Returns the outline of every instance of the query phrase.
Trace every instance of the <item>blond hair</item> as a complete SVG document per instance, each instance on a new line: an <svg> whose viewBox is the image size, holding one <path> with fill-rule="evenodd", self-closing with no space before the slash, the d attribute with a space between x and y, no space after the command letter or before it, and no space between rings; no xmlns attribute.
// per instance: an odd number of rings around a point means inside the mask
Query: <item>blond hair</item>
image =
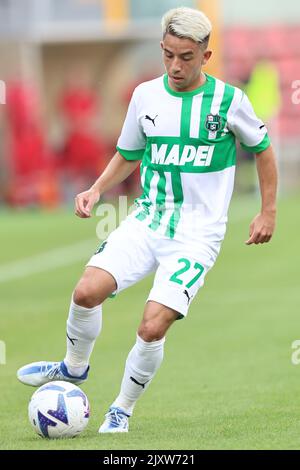
<svg viewBox="0 0 300 470"><path fill-rule="evenodd" d="M187 38L199 43L207 45L212 28L211 22L203 12L199 10L186 7L178 7L170 10L166 12L162 19L162 25L163 37L168 33L176 36L180 38Z"/></svg>

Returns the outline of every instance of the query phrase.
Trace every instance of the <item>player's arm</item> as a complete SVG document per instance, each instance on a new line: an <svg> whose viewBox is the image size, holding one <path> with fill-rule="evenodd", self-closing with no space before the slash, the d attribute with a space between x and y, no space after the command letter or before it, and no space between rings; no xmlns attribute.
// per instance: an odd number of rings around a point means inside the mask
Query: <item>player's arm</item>
<svg viewBox="0 0 300 470"><path fill-rule="evenodd" d="M259 181L262 200L261 211L252 221L250 225L249 238L245 243L248 245L268 242L271 238L275 228L276 206L277 172L274 152L270 142L266 127L262 121L257 117L247 96L240 90L236 88L234 98L234 105L232 111L228 116L228 124L230 129L235 135L244 149L249 152L255 154L256 158L256 163Z"/></svg>
<svg viewBox="0 0 300 470"><path fill-rule="evenodd" d="M278 179L276 162L273 148L270 144L266 149L259 153L256 153L256 165L259 181L261 196L261 210L252 221L250 225L249 238L245 243L249 245L269 242L273 234L275 228L276 210L276 204L277 182Z"/></svg>
<svg viewBox="0 0 300 470"><path fill-rule="evenodd" d="M114 187L126 179L137 167L141 162L138 160L127 160L117 151L103 172L90 189L77 195L75 199L75 211L76 215L82 218L87 218L91 216L92 209L99 200L101 195Z"/></svg>

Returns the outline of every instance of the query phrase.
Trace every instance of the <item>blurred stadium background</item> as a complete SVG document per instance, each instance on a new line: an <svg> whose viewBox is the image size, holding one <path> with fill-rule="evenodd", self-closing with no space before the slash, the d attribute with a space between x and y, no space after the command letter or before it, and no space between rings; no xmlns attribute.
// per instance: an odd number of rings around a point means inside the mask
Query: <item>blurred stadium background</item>
<svg viewBox="0 0 300 470"><path fill-rule="evenodd" d="M0 0L0 303L0 335L1 345L0 374L2 390L0 448L175 448L297 448L299 440L299 407L295 399L299 391L300 373L291 363L291 344L298 336L299 229L300 125L300 25L298 0L275 2L271 0L245 2L229 0ZM15 370L24 363L40 359L59 359L64 352L64 329L70 294L86 260L99 242L96 236L97 219L82 221L72 216L73 195L89 186L112 156L132 91L138 83L155 77L163 72L159 42L161 36L160 18L167 9L181 5L200 8L211 18L214 28L211 45L214 50L213 60L205 71L245 89L259 114L267 123L277 154L280 177L280 207L277 232L271 245L244 248L250 220L260 208L253 157L239 150L236 188L228 234L220 259L207 280L208 285L193 303L189 320L175 327L170 336L165 363L152 389L137 408L135 427L129 437L99 439L95 433L110 400L117 393L126 355L131 345L151 280L146 280L110 302L103 336L96 348L92 363L95 373L86 388L94 410L91 427L85 436L64 444L42 442L32 434L26 419L26 407L31 391L16 383ZM138 172L104 198L111 201L121 194L137 195L139 189Z"/></svg>
<svg viewBox="0 0 300 470"><path fill-rule="evenodd" d="M256 1L247 4L233 0L167 0L147 2L138 0L0 0L0 25L0 76L6 86L6 104L0 107L1 118L0 165L1 176L0 203L11 206L30 205L54 206L72 199L74 192L85 187L96 177L112 154L132 91L139 82L155 77L163 71L159 44L161 15L169 8L180 5L202 8L212 19L215 27L211 45L214 49L214 57L206 71L246 89L258 113L268 124L277 150L281 173L281 187L285 190L297 187L300 173L300 150L299 146L300 106L292 103L292 95L298 92L291 86L300 76L300 32L297 0L275 3L270 0ZM238 180L240 190L251 190L251 170L243 171ZM135 189L136 177L126 184L126 189ZM240 154L242 162L252 161L249 155Z"/></svg>

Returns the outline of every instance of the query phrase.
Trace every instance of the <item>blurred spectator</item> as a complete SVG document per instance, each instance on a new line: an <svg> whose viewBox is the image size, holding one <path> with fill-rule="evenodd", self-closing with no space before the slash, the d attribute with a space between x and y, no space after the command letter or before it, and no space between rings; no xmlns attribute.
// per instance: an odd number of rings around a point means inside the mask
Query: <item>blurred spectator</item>
<svg viewBox="0 0 300 470"><path fill-rule="evenodd" d="M5 157L9 174L10 176L6 188L6 199L9 204L14 205L37 205L52 206L57 204L58 200L58 190L56 182L53 157L47 144L41 122L41 118L40 105L36 91L33 85L30 86L20 80L8 82L7 91L6 122L6 134Z"/></svg>
<svg viewBox="0 0 300 470"><path fill-rule="evenodd" d="M59 153L59 164L64 183L65 197L71 200L75 194L86 188L97 178L104 168L106 164L106 146L103 138L100 134L96 124L99 119L100 108L97 94L89 84L84 74L74 70L67 81L61 95L59 103L59 107L65 123L65 133L63 145Z"/></svg>

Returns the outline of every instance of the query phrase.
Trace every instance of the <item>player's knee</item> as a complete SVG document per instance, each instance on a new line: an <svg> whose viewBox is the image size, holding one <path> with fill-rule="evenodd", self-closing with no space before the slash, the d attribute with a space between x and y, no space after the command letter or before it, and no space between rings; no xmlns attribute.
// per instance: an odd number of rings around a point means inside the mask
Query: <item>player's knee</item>
<svg viewBox="0 0 300 470"><path fill-rule="evenodd" d="M84 284L85 283L80 283L75 289L73 293L73 301L78 305L82 307L88 308L92 308L98 305L101 303L95 294L91 291L90 287Z"/></svg>
<svg viewBox="0 0 300 470"><path fill-rule="evenodd" d="M143 321L140 326L138 330L138 335L145 341L149 342L156 341L162 339L165 335L165 329L158 323L152 320L148 321Z"/></svg>

